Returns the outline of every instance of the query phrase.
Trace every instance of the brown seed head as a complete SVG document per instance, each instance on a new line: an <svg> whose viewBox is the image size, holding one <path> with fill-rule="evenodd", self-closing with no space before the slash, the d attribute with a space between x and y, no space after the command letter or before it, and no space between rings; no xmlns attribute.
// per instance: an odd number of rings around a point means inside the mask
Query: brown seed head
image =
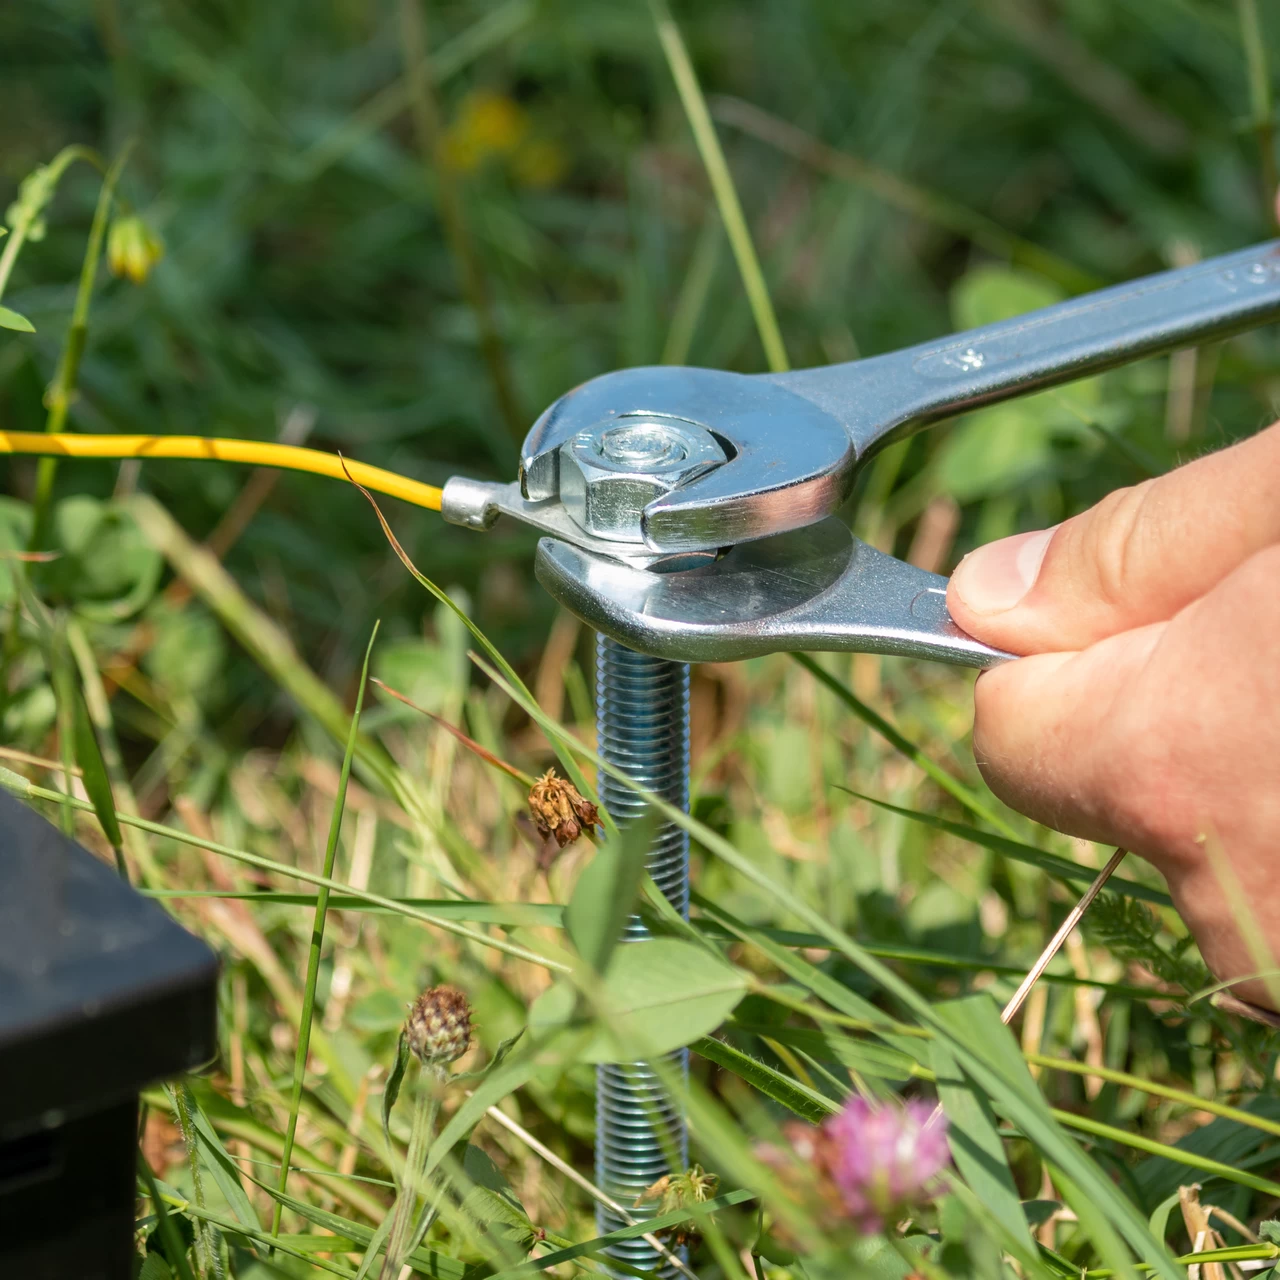
<svg viewBox="0 0 1280 1280"><path fill-rule="evenodd" d="M599 823L598 807L586 800L570 782L557 776L552 768L534 783L530 791L528 801L531 814L538 829L544 837L553 836L559 847L563 848L577 839L584 829L591 834Z"/></svg>
<svg viewBox="0 0 1280 1280"><path fill-rule="evenodd" d="M410 1049L425 1065L444 1066L463 1056L469 1047L471 1034L471 1009L466 995L453 986L441 985L428 989L415 1002L406 1021L405 1029Z"/></svg>

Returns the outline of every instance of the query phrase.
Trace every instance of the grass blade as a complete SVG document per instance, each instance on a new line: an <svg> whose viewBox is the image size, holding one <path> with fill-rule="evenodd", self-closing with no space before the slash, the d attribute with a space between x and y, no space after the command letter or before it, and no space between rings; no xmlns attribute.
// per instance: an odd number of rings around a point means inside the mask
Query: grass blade
<svg viewBox="0 0 1280 1280"><path fill-rule="evenodd" d="M724 1042L710 1037L703 1037L689 1044L690 1051L737 1075L759 1091L811 1123L818 1123L839 1110L839 1106L815 1090L809 1089L777 1070Z"/></svg>
<svg viewBox="0 0 1280 1280"><path fill-rule="evenodd" d="M1274 123L1266 43L1262 32L1256 0L1237 0L1241 40L1246 59L1252 124L1259 146L1261 188L1269 222L1274 220L1273 203L1276 195L1277 173L1274 149Z"/></svg>
<svg viewBox="0 0 1280 1280"><path fill-rule="evenodd" d="M138 809L116 735L108 696L90 644L80 623L72 617L66 624L67 643L79 674L80 686L113 801L113 808L137 815ZM126 825L123 834L126 851L132 859L142 885L155 886L161 882L161 874L143 834L135 828Z"/></svg>
<svg viewBox="0 0 1280 1280"><path fill-rule="evenodd" d="M557 972L567 973L572 970L570 965L522 947L497 939L444 918L372 892L358 890L314 873L193 835L187 832L127 814L117 814L122 823L194 846L263 870L332 890L337 889L361 901L441 929L454 935ZM0 766L0 786L21 798L49 801L82 811L93 812L92 804L53 790L37 786L24 777Z"/></svg>
<svg viewBox="0 0 1280 1280"><path fill-rule="evenodd" d="M1096 1137L1104 1139L1199 1170L1203 1174L1224 1179L1252 1189L1272 1198L1280 1198L1280 1183L1247 1172L1232 1165L1113 1126L1076 1113L1055 1109L1053 1114L1060 1123Z"/></svg>
<svg viewBox="0 0 1280 1280"><path fill-rule="evenodd" d="M151 544L169 561L175 572L210 609L270 677L337 741L345 742L350 721L340 701L307 665L284 630L252 602L213 553L192 541L169 511L150 495L138 493L129 500L128 509ZM417 787L380 745L362 735L358 742L357 755L363 774L399 801L414 817L420 816Z"/></svg>
<svg viewBox="0 0 1280 1280"><path fill-rule="evenodd" d="M1034 866L1064 882L1090 884L1098 873L1029 844L992 834L973 827L893 804L851 789L840 787L847 793L885 810L949 833L1020 862ZM1108 881L1108 889L1160 906L1173 906L1168 894L1133 881L1113 876Z"/></svg>
<svg viewBox="0 0 1280 1280"><path fill-rule="evenodd" d="M944 770L886 719L864 703L841 681L822 667L809 653L792 653L792 657L870 727L927 774L930 778L972 812L1010 839L1016 839L1016 831L971 788Z"/></svg>
<svg viewBox="0 0 1280 1280"><path fill-rule="evenodd" d="M735 257L770 370L784 373L789 367L789 360L764 277L735 187L700 86L681 33L664 0L651 0L650 5L659 37L712 188Z"/></svg>
<svg viewBox="0 0 1280 1280"><path fill-rule="evenodd" d="M257 1215L242 1183L239 1170L216 1131L209 1117L201 1106L195 1090L184 1084L185 1099L196 1144L215 1182L238 1221L246 1227L258 1229L260 1225Z"/></svg>
<svg viewBox="0 0 1280 1280"><path fill-rule="evenodd" d="M940 1103L949 1123L948 1137L953 1159L970 1187L986 1205L1005 1231L1012 1234L1025 1254L1034 1254L1034 1246L997 1126L986 1097L957 1064L947 1045L937 1040L931 1049Z"/></svg>
<svg viewBox="0 0 1280 1280"><path fill-rule="evenodd" d="M443 590L417 568L394 533L372 494L349 475L350 480L371 505L388 542L408 571L437 601L452 610L514 687L518 688L529 701L534 701L533 696L505 658L463 609ZM574 753L578 746L561 726L549 720L553 728L544 730L566 772L581 794L593 801L598 801L598 794L588 783L578 764ZM617 835L616 825L605 810L600 809L609 833ZM536 722L542 726L549 718L543 717Z"/></svg>
<svg viewBox="0 0 1280 1280"><path fill-rule="evenodd" d="M282 1192L286 1189L310 1044L316 987L329 900L329 886L323 884L318 891L311 939L294 1067L292 1090L278 1185ZM378 634L379 624L375 623L365 653L331 818L323 866L324 879L331 881L345 807L346 793L357 742L371 654ZM278 1234L282 1207L278 1201L273 1213L272 1235Z"/></svg>
<svg viewBox="0 0 1280 1280"><path fill-rule="evenodd" d="M535 1274L576 1258L600 1253L609 1245L616 1242L638 1238L676 1225L685 1220L704 1218L721 1209L746 1202L755 1198L752 1192L745 1190L735 1190L701 1203L688 1205L668 1213L631 1226L620 1228L606 1235L572 1245L524 1263L518 1267L500 1272L491 1280L517 1280L518 1277ZM610 1266L617 1265L611 1259Z"/></svg>
<svg viewBox="0 0 1280 1280"><path fill-rule="evenodd" d="M1019 1125L1050 1162L1063 1171L1101 1210L1106 1223L1118 1230L1132 1249L1148 1258L1157 1274L1168 1280L1179 1280L1166 1248L1152 1236L1147 1221L1130 1202L1114 1194L1113 1185L1057 1125L1007 1031L996 1016L997 1038L1005 1040L1016 1057L993 1060L991 1031L984 1027L981 1033L969 1022L943 1018L940 1010L784 884L777 882L718 833L639 784L595 752L579 745L578 750L658 810L666 819L684 827L713 856L771 897L772 901L828 939L837 950L915 1016L921 1026L947 1038L959 1064L989 1096L996 1107ZM542 726L550 720L532 700L522 696L501 674L477 656L475 662Z"/></svg>
<svg viewBox="0 0 1280 1280"><path fill-rule="evenodd" d="M443 717L424 708L379 678L374 677L371 682L389 695L432 721L451 735L475 755L519 782L527 789L532 788L535 781L533 777L504 761Z"/></svg>
<svg viewBox="0 0 1280 1280"><path fill-rule="evenodd" d="M518 402L514 381L479 254L470 227L455 172L447 157L432 62L427 53L423 0L399 0L400 36L405 64L404 74L417 141L430 178L434 179L439 216L459 274L464 293L476 323L481 353L488 370L497 408L512 437L519 442L529 423Z"/></svg>
<svg viewBox="0 0 1280 1280"><path fill-rule="evenodd" d="M1055 253L1010 232L990 218L952 198L884 170L848 152L836 148L750 102L728 96L713 96L710 106L713 117L721 123L740 130L817 171L869 191L886 205L966 238L999 259L1006 257L1056 281L1073 293L1100 288L1104 281Z"/></svg>
<svg viewBox="0 0 1280 1280"><path fill-rule="evenodd" d="M156 1213L158 1230L167 1255L180 1280L195 1280L180 1236L170 1217L167 1205L160 1192L155 1175L139 1149L137 1157L137 1168Z"/></svg>
<svg viewBox="0 0 1280 1280"><path fill-rule="evenodd" d="M128 869L124 860L122 831L117 816L110 781L107 775L102 752L91 722L83 693L78 687L72 691L74 724L75 760L81 771L82 780L99 822L112 848L118 871L122 879L129 881Z"/></svg>

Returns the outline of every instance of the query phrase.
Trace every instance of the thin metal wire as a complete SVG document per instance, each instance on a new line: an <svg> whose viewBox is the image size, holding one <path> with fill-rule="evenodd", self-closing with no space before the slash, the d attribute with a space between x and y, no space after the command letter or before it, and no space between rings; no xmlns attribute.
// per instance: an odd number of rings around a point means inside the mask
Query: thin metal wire
<svg viewBox="0 0 1280 1280"><path fill-rule="evenodd" d="M1051 962L1093 901L1128 853L1125 849L1117 848L1103 868L1067 916L1006 1005L1001 1015L1002 1022L1008 1024L1019 1010L1037 981Z"/></svg>
<svg viewBox="0 0 1280 1280"><path fill-rule="evenodd" d="M1098 894L1129 852L1122 848L1117 848L1055 933L1002 1011L1000 1020L1007 1025L1017 1013L1035 985ZM939 1119L943 1111L942 1103L938 1103L926 1124L931 1124Z"/></svg>

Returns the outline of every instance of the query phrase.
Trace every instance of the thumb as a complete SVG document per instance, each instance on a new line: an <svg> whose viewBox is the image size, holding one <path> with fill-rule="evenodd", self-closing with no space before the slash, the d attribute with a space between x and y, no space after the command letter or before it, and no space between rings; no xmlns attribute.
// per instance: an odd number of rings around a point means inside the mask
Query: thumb
<svg viewBox="0 0 1280 1280"><path fill-rule="evenodd" d="M1086 512L1052 529L1018 535L984 546L964 558L950 581L948 605L954 621L983 642L1021 654L1075 651L1122 631L1166 620L1203 595L1257 551L1280 541L1280 422L1250 439L1135 487L1117 491Z"/></svg>

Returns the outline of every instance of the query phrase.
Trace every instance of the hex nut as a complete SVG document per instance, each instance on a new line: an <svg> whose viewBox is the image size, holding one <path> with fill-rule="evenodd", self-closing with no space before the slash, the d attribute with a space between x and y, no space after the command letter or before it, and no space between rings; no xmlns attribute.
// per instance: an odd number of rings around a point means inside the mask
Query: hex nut
<svg viewBox="0 0 1280 1280"><path fill-rule="evenodd" d="M560 448L559 499L570 516L585 530L600 537L642 544L641 518L645 506L728 459L724 450L708 429L680 419L641 415L623 415L578 434Z"/></svg>

